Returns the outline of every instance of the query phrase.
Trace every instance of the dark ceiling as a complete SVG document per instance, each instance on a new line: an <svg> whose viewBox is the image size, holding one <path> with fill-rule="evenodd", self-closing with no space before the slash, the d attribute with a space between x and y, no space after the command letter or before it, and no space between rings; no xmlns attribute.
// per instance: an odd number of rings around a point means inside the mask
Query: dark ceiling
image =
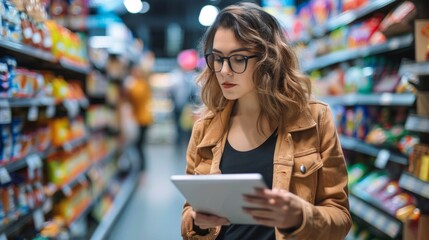
<svg viewBox="0 0 429 240"><path fill-rule="evenodd" d="M183 40L176 42L177 48L183 49L196 48L206 28L198 22L199 12L204 5L210 4L215 5L220 9L228 5L238 2L240 0L146 0L150 5L150 9L147 13L139 14L119 13L120 18L131 30L136 37L143 39L146 48L153 50L158 57L174 57L175 52L168 51L166 46L177 40L175 37L167 37L167 28L173 24L178 24L183 34ZM252 1L258 3L261 1Z"/></svg>

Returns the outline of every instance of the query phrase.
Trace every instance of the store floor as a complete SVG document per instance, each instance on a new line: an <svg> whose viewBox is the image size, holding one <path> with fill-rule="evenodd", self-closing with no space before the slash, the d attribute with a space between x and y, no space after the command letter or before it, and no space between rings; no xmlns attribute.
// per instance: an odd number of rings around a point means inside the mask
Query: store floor
<svg viewBox="0 0 429 240"><path fill-rule="evenodd" d="M147 170L142 181L139 182L134 193L131 197L110 233L108 239L113 240L173 240L180 239L180 227L182 206L184 199L174 187L170 181L170 176L174 174L183 174L185 170L185 147L178 148L171 144L166 143L162 144L151 144L146 147L147 159Z"/></svg>

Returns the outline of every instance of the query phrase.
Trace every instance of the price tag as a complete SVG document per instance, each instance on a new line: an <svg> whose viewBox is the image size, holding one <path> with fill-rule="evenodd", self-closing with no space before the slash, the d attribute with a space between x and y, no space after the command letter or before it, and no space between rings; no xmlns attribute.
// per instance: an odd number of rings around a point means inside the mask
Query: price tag
<svg viewBox="0 0 429 240"><path fill-rule="evenodd" d="M28 111L27 119L30 121L36 121L38 117L38 113L39 111L37 106L31 106Z"/></svg>
<svg viewBox="0 0 429 240"><path fill-rule="evenodd" d="M43 213L41 209L38 209L33 212L33 218L36 231L37 230L43 229L42 228L45 221Z"/></svg>
<svg viewBox="0 0 429 240"><path fill-rule="evenodd" d="M73 149L73 144L69 142L68 142L64 144L63 147L64 151L69 152L71 152Z"/></svg>
<svg viewBox="0 0 429 240"><path fill-rule="evenodd" d="M0 240L7 240L7 238L5 234L4 233L0 235Z"/></svg>
<svg viewBox="0 0 429 240"><path fill-rule="evenodd" d="M63 187L62 190L63 194L67 197L70 197L72 195L72 191L69 185L67 185Z"/></svg>
<svg viewBox="0 0 429 240"><path fill-rule="evenodd" d="M64 100L64 102L63 103L68 112L69 117L73 118L74 117L79 113L79 106L77 101L71 100Z"/></svg>
<svg viewBox="0 0 429 240"><path fill-rule="evenodd" d="M46 114L47 118L51 118L55 116L56 112L56 110L55 105L48 105L46 109Z"/></svg>
<svg viewBox="0 0 429 240"><path fill-rule="evenodd" d="M380 100L382 104L387 105L392 103L393 99L392 94L390 93L383 93L381 96Z"/></svg>
<svg viewBox="0 0 429 240"><path fill-rule="evenodd" d="M88 185L88 181L85 177L84 175L80 175L77 179L77 180L82 186L86 186Z"/></svg>
<svg viewBox="0 0 429 240"><path fill-rule="evenodd" d="M380 150L378 154L374 164L377 168L382 169L384 169L386 167L387 163L390 158L390 152L386 150L382 149L383 150Z"/></svg>
<svg viewBox="0 0 429 240"><path fill-rule="evenodd" d="M11 114L11 110L9 102L6 100L0 100L0 124L7 124L11 123L11 118L12 120Z"/></svg>
<svg viewBox="0 0 429 240"><path fill-rule="evenodd" d="M28 175L28 177L31 181L32 180L35 178L35 171L37 167L36 164L34 157L30 156L29 155L26 159Z"/></svg>
<svg viewBox="0 0 429 240"><path fill-rule="evenodd" d="M2 167L1 169L0 167L0 183L5 184L5 183L9 183L11 180L11 178L6 168Z"/></svg>
<svg viewBox="0 0 429 240"><path fill-rule="evenodd" d="M32 165L33 168L34 166L35 170L37 168L41 168L42 166L42 161L40 156L36 154L32 154L28 156L27 155L26 161L27 159L27 163L28 165L30 161Z"/></svg>
<svg viewBox="0 0 429 240"><path fill-rule="evenodd" d="M44 201L43 206L43 212L46 213L50 212L53 208L53 202L51 198L48 198Z"/></svg>

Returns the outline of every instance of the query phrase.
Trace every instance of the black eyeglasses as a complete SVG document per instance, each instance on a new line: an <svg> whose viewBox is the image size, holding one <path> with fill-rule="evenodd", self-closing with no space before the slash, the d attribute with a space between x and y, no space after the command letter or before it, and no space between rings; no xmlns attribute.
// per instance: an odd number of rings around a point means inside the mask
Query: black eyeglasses
<svg viewBox="0 0 429 240"><path fill-rule="evenodd" d="M235 54L227 57L223 57L218 54L212 53L210 53L205 55L205 59L207 64L209 68L210 69L215 72L220 72L222 69L224 61L227 60L230 68L233 72L238 74L242 73L246 70L248 61L249 59L257 57L257 55L247 56L239 54Z"/></svg>

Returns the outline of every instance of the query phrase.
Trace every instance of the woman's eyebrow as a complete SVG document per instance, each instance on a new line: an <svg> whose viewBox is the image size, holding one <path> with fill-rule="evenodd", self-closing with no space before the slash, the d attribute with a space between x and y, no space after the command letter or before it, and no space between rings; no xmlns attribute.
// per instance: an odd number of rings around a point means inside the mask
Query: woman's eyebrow
<svg viewBox="0 0 429 240"><path fill-rule="evenodd" d="M243 48L245 47L241 48L235 49L229 52L228 54L234 53L237 52L245 51L249 51L249 49L247 48ZM220 53L224 53L223 52L214 48L213 47L212 52Z"/></svg>

